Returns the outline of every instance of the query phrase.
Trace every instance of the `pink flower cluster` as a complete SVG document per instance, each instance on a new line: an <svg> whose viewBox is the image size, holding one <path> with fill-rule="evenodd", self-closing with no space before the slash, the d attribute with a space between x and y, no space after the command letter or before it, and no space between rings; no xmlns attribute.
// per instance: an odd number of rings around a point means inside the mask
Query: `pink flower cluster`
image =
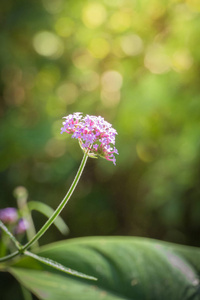
<svg viewBox="0 0 200 300"><path fill-rule="evenodd" d="M95 116L87 115L83 118L82 113L75 113L69 115L65 117L65 121L63 122L63 126L61 129L61 133L66 132L72 134L72 138L78 139L81 147L86 153L87 150L88 156L93 157L97 157L98 155L104 158L109 161L111 161L116 165L116 160L114 154L118 154L118 150L114 147L115 143L115 138L117 131L113 128L111 124L107 122L100 116Z"/></svg>

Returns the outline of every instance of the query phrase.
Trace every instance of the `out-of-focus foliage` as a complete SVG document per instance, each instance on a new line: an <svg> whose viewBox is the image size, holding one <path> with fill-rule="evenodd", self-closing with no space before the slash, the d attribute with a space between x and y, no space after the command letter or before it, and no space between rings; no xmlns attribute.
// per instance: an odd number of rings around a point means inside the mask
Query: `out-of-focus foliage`
<svg viewBox="0 0 200 300"><path fill-rule="evenodd" d="M12 192L17 185L23 185L29 190L29 199L43 202L55 208L66 192L78 167L82 154L77 142L65 134L59 135L63 116L78 111L89 114L102 116L118 130L117 145L120 154L117 158L117 167L102 159L94 160L90 158L76 191L62 215L70 229L70 237L93 235L138 235L199 246L200 214L200 164L200 90L199 86L200 62L199 38L200 18L200 6L198 1L190 0L181 1L137 0L82 1L78 0L44 0L40 1L8 0L1 2L0 22L1 32L0 37L1 99L0 103L1 207L14 206L15 202ZM42 239L42 243L62 238L53 226ZM39 228L45 221L39 214L35 213L36 228Z"/></svg>

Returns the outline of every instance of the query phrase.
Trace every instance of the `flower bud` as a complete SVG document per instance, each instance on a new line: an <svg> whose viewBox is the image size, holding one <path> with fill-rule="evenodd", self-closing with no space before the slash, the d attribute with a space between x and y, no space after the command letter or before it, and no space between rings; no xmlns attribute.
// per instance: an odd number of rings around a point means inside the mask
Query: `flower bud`
<svg viewBox="0 0 200 300"><path fill-rule="evenodd" d="M24 233L29 227L29 225L28 221L22 218L21 218L18 223L15 229L15 233L16 235Z"/></svg>
<svg viewBox="0 0 200 300"><path fill-rule="evenodd" d="M8 208L1 209L0 212L0 219L3 223L7 224L11 224L16 222L18 218L18 216L17 209L12 207L6 207Z"/></svg>

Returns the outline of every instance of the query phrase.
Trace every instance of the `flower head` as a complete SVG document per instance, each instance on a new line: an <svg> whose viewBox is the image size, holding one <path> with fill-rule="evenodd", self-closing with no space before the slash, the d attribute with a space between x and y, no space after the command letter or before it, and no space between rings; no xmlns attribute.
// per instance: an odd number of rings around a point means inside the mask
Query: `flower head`
<svg viewBox="0 0 200 300"><path fill-rule="evenodd" d="M115 143L115 138L117 131L113 128L111 124L106 121L100 116L95 116L87 115L83 118L82 113L75 113L69 115L65 117L65 121L63 122L63 126L61 129L61 133L66 132L72 134L72 138L75 138L79 140L79 143L84 152L87 152L88 156L96 158L98 155L104 158L109 161L111 161L116 165L116 160L114 154L118 154L118 150L114 147Z"/></svg>

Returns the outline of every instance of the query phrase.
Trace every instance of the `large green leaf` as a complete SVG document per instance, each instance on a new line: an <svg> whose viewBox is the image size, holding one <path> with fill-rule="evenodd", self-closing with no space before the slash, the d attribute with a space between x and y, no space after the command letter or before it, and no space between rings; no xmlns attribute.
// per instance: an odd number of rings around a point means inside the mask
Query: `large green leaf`
<svg viewBox="0 0 200 300"><path fill-rule="evenodd" d="M100 299L111 300L123 299L144 300L200 300L199 274L200 268L200 249L175 245L148 239L127 237L93 237L76 239L55 243L42 248L37 254L57 261L65 266L81 272L98 278L96 282L71 276L55 270L38 262L33 264L32 258L24 258L13 265L10 271L23 285L35 294L41 299L56 300L96 300Z"/></svg>

